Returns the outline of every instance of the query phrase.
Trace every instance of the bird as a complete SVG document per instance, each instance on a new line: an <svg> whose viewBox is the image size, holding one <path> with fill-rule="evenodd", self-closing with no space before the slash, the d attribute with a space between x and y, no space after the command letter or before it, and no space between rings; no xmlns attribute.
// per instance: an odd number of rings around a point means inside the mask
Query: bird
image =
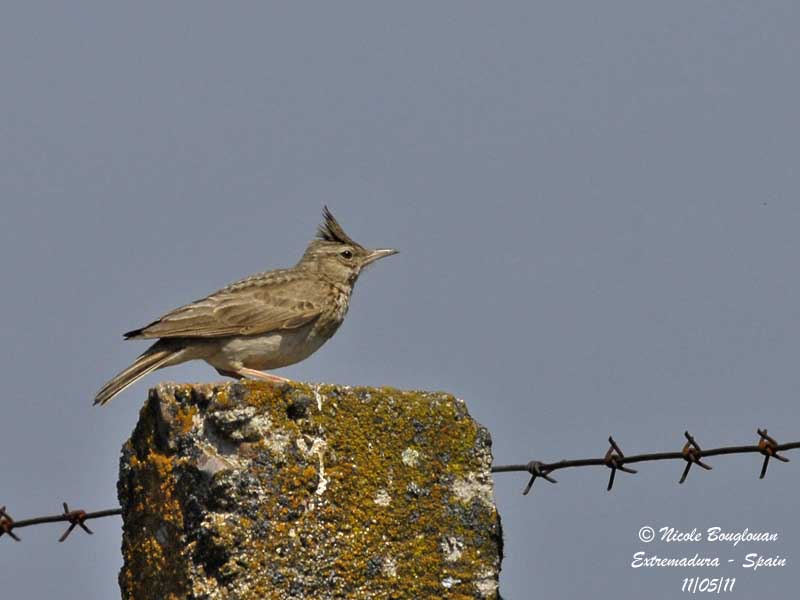
<svg viewBox="0 0 800 600"><path fill-rule="evenodd" d="M312 354L334 335L346 316L353 288L363 269L375 261L399 252L390 248L368 249L348 236L326 205L322 223L295 267L261 272L237 281L201 299L175 309L149 324L123 334L126 340L158 339L129 366L110 379L96 394L94 404L104 405L121 392L153 371L193 360L204 360L224 376L281 382L290 380L264 371L276 369L300 362Z"/></svg>

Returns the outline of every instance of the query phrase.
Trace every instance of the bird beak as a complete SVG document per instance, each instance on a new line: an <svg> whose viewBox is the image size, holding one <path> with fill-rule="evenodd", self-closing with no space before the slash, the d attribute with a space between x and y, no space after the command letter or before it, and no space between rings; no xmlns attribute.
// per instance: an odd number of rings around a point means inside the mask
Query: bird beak
<svg viewBox="0 0 800 600"><path fill-rule="evenodd" d="M381 258L393 255L398 253L398 251L394 249L384 248L386 249L376 249L371 251L366 257L363 262L363 266L365 266L376 261Z"/></svg>

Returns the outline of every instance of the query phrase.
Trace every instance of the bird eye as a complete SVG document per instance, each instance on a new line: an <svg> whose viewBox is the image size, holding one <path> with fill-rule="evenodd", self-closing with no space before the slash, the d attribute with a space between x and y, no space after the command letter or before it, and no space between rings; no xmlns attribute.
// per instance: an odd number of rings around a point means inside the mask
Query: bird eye
<svg viewBox="0 0 800 600"><path fill-rule="evenodd" d="M342 257L349 260L350 259L354 256L353 255L352 251L348 250L345 250L340 253L340 254Z"/></svg>

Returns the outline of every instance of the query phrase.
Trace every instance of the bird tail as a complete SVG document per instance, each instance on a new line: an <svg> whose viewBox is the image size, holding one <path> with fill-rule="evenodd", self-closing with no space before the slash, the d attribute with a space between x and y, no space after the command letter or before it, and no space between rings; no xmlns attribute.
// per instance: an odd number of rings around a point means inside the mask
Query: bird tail
<svg viewBox="0 0 800 600"><path fill-rule="evenodd" d="M136 359L134 363L116 375L97 392L94 404L104 405L122 391L146 375L164 366L183 350L179 348L165 348L157 343Z"/></svg>

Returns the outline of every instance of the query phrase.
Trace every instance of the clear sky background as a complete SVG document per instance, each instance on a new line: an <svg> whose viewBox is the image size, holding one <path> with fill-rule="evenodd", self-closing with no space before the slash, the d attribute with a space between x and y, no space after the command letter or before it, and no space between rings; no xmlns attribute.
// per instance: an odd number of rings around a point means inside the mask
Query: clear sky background
<svg viewBox="0 0 800 600"><path fill-rule="evenodd" d="M800 10L795 2L698 2L109 3L5 2L0 15L0 371L3 383L0 437L0 502L17 518L56 513L62 500L87 509L114 507L119 450L134 426L148 387L161 379L210 382L220 377L202 362L160 371L101 409L90 406L95 390L147 346L122 340L121 334L248 273L295 264L328 204L355 240L402 250L361 277L344 327L316 355L279 373L301 380L447 390L465 399L473 416L491 430L498 464L602 455L612 433L627 453L679 449L687 427L704 446L755 443L755 427L766 427L780 440L800 440L799 142L800 138ZM605 468L561 472L557 487L538 482L533 495L522 497L523 474L497 475L496 492L507 535L500 591L508 598L677 598L683 576L738 577L732 598L796 594L800 559L800 454L759 481L760 456L720 457L679 487L680 463L643 464L637 476L620 475L609 494ZM21 530L22 544L0 538L0 594L4 598L106 599L118 596L120 520L93 521L94 537L78 533L59 545L60 525ZM778 531L776 544L641 544L636 533L643 525ZM718 555L725 564L717 570L631 569L631 557L637 550L664 556ZM787 557L788 567L754 572L737 567L750 552Z"/></svg>

